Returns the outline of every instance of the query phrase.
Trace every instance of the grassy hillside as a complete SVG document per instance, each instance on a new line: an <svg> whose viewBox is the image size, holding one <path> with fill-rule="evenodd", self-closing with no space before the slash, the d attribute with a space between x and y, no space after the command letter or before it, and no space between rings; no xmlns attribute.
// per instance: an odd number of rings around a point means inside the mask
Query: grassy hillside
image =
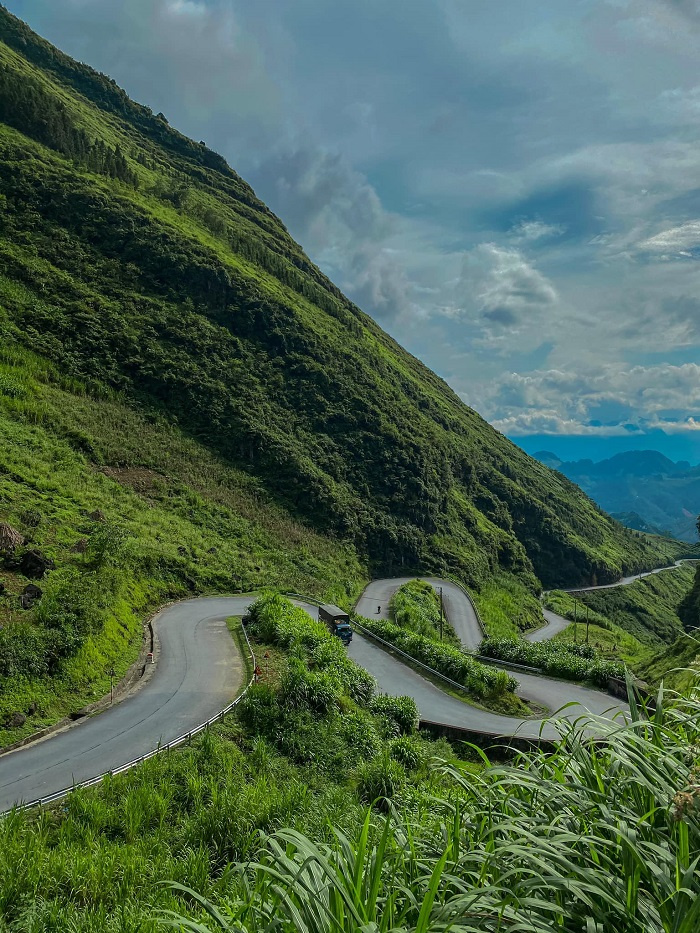
<svg viewBox="0 0 700 933"><path fill-rule="evenodd" d="M141 645L142 618L164 601L206 591L251 591L267 584L349 603L367 580L367 571L351 547L302 525L273 503L259 484L162 419L148 418L114 398L95 399L69 390L54 365L25 351L0 346L0 517L25 536L27 543L12 556L35 549L53 561L56 568L35 584L44 589L43 599L30 610L21 610L18 596L32 581L0 560L0 747L50 723L108 692L110 666L120 676L135 658ZM26 722L5 727L16 713L26 716Z"/></svg>
<svg viewBox="0 0 700 933"><path fill-rule="evenodd" d="M382 572L401 567L450 570L477 587L500 568L534 583L533 570L546 585L612 579L622 571L657 562L667 545L623 531L566 480L533 461L464 406L443 382L395 344L373 321L351 304L310 262L279 221L219 156L171 129L164 118L130 101L112 81L63 56L6 12L0 11L0 179L1 226L0 335L45 355L92 392L117 391L135 408L175 425L219 457L254 476L285 509L319 530L343 538Z"/></svg>
<svg viewBox="0 0 700 933"><path fill-rule="evenodd" d="M131 101L110 79L62 55L0 6L0 516L27 539L23 548L0 567L0 745L70 712L106 690L109 668L122 673L139 651L142 617L164 600L204 591L241 591L274 584L348 605L370 575L406 568L452 574L475 589L500 627L520 626L534 606L540 578L547 585L607 580L674 555L674 543L624 531L564 478L532 460L461 403L447 385L402 349L315 268L282 224L220 156L172 129L164 118ZM41 581L44 596L30 608L20 609L19 597L30 581L19 565L24 552L38 549L56 567Z"/></svg>
<svg viewBox="0 0 700 933"><path fill-rule="evenodd" d="M671 643L682 633L683 627L679 613L679 608L694 578L694 567L684 564L672 570L646 577L629 585L605 590L591 591L574 594L579 603L578 617L581 621L581 603L636 637L642 643L652 646Z"/></svg>

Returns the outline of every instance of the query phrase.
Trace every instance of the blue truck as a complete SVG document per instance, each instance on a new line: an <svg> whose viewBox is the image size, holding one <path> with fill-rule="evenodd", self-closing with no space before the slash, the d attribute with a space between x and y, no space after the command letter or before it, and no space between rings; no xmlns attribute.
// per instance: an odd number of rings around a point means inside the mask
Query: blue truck
<svg viewBox="0 0 700 933"><path fill-rule="evenodd" d="M319 606L318 616L320 621L324 622L332 634L340 638L344 645L348 645L351 642L353 635L348 613L333 604L323 604Z"/></svg>

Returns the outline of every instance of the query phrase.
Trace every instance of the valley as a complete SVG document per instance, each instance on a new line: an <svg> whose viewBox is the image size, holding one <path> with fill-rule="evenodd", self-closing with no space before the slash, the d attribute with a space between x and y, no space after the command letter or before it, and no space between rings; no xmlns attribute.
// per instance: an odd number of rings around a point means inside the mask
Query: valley
<svg viewBox="0 0 700 933"><path fill-rule="evenodd" d="M599 489L527 455L469 406L458 392L410 353L327 277L253 189L221 155L173 127L165 115L133 100L109 77L67 56L0 5L0 933L157 933L162 930L322 933L524 930L528 933L695 933L700 925L700 724L694 630L700 621L700 575L682 559L695 553L678 524L648 520L626 528L594 501ZM505 278L517 272L517 293L459 324L483 350L492 326L518 332L518 307L537 322L528 287L552 310L559 293L518 251L565 230L522 220L502 232L510 246L472 251ZM331 602L349 613L355 634L347 649L318 619L318 605ZM179 3L159 6L160 13L191 17L193 38L207 4ZM613 697L631 670L652 688ZM555 349L544 339L521 355L544 360ZM506 404L538 397L505 382ZM690 496L694 471L667 469ZM440 312L447 335L452 305Z"/></svg>

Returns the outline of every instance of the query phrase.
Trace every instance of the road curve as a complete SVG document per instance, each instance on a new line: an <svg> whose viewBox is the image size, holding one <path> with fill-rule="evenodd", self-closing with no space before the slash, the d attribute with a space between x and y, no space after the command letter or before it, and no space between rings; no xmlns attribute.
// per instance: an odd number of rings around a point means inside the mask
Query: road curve
<svg viewBox="0 0 700 933"><path fill-rule="evenodd" d="M564 589L560 591L567 593L576 593L610 589L631 584L643 578L675 569L685 563L698 563L695 559L686 558L677 560L672 565L624 577L614 583ZM549 610L542 610L547 624L526 633L522 636L527 640L534 643L548 640L561 632L573 622Z"/></svg>
<svg viewBox="0 0 700 933"><path fill-rule="evenodd" d="M160 640L160 654L154 674L143 688L117 705L64 731L21 749L0 755L0 813L17 802L34 800L99 775L145 754L185 733L210 718L231 701L243 680L243 662L225 625L227 616L243 613L251 599L234 597L187 600L162 610L153 620Z"/></svg>
<svg viewBox="0 0 700 933"><path fill-rule="evenodd" d="M422 718L429 720L480 731L531 738L557 736L557 731L542 718L520 719L479 709L447 695L424 678L369 641L356 634L349 648L349 655L377 678L380 691L393 695L410 695L416 700ZM518 696L548 710L547 716L570 704L562 713L563 718L575 719L586 714L611 717L629 710L625 703L604 693L567 682L513 670L508 670L519 682ZM420 577L437 589L441 588L447 617L464 646L470 650L477 649L483 636L474 608L462 589L453 583L431 577ZM369 618L390 618L389 600L398 587L416 577L405 577L372 581L357 602L357 612Z"/></svg>
<svg viewBox="0 0 700 933"><path fill-rule="evenodd" d="M92 778L150 752L209 719L230 702L243 680L243 665L225 624L226 617L245 614L254 597L205 597L183 601L161 611L154 620L161 647L157 668L143 688L117 705L71 728L18 750L0 755L0 813L21 802L35 800ZM478 709L451 697L367 639L356 633L348 654L376 677L381 692L414 697L423 718L480 731L509 735L555 737L555 728L539 720L520 720ZM570 701L577 704L565 713L571 718L589 712L599 715L612 715L625 709L625 705L602 693L560 681L516 673L522 695L554 712ZM446 615L467 647L477 647L482 632L472 606L460 588L447 581L425 578L436 587L442 586ZM368 586L358 604L359 613L370 616L381 606L380 616L386 617L391 593L410 578L376 581ZM316 606L298 603L316 618Z"/></svg>

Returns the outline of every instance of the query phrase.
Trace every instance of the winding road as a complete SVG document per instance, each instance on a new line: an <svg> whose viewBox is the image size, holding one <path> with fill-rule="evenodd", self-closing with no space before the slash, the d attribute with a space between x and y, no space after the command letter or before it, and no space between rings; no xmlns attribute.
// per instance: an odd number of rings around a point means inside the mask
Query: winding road
<svg viewBox="0 0 700 933"><path fill-rule="evenodd" d="M230 616L245 614L254 597L206 597L182 601L161 611L153 621L161 646L155 673L142 688L102 713L20 749L0 754L0 814L19 802L35 800L117 768L164 745L212 717L230 702L244 680L243 664L224 621ZM541 718L520 720L473 707L449 695L357 632L349 648L349 655L376 677L381 692L413 696L423 719L478 731L531 738L556 736L555 728ZM561 714L573 719L587 713L612 716L625 711L625 704L600 692L563 681L512 671L520 685L519 695L553 712L571 703ZM435 587L441 587L447 617L466 648L475 649L483 634L471 603L457 584L424 576ZM357 612L368 617L387 617L389 601L394 591L411 577L372 581L358 601ZM535 640L551 636L568 622L546 611L548 624L530 636ZM315 618L317 607L299 602Z"/></svg>

